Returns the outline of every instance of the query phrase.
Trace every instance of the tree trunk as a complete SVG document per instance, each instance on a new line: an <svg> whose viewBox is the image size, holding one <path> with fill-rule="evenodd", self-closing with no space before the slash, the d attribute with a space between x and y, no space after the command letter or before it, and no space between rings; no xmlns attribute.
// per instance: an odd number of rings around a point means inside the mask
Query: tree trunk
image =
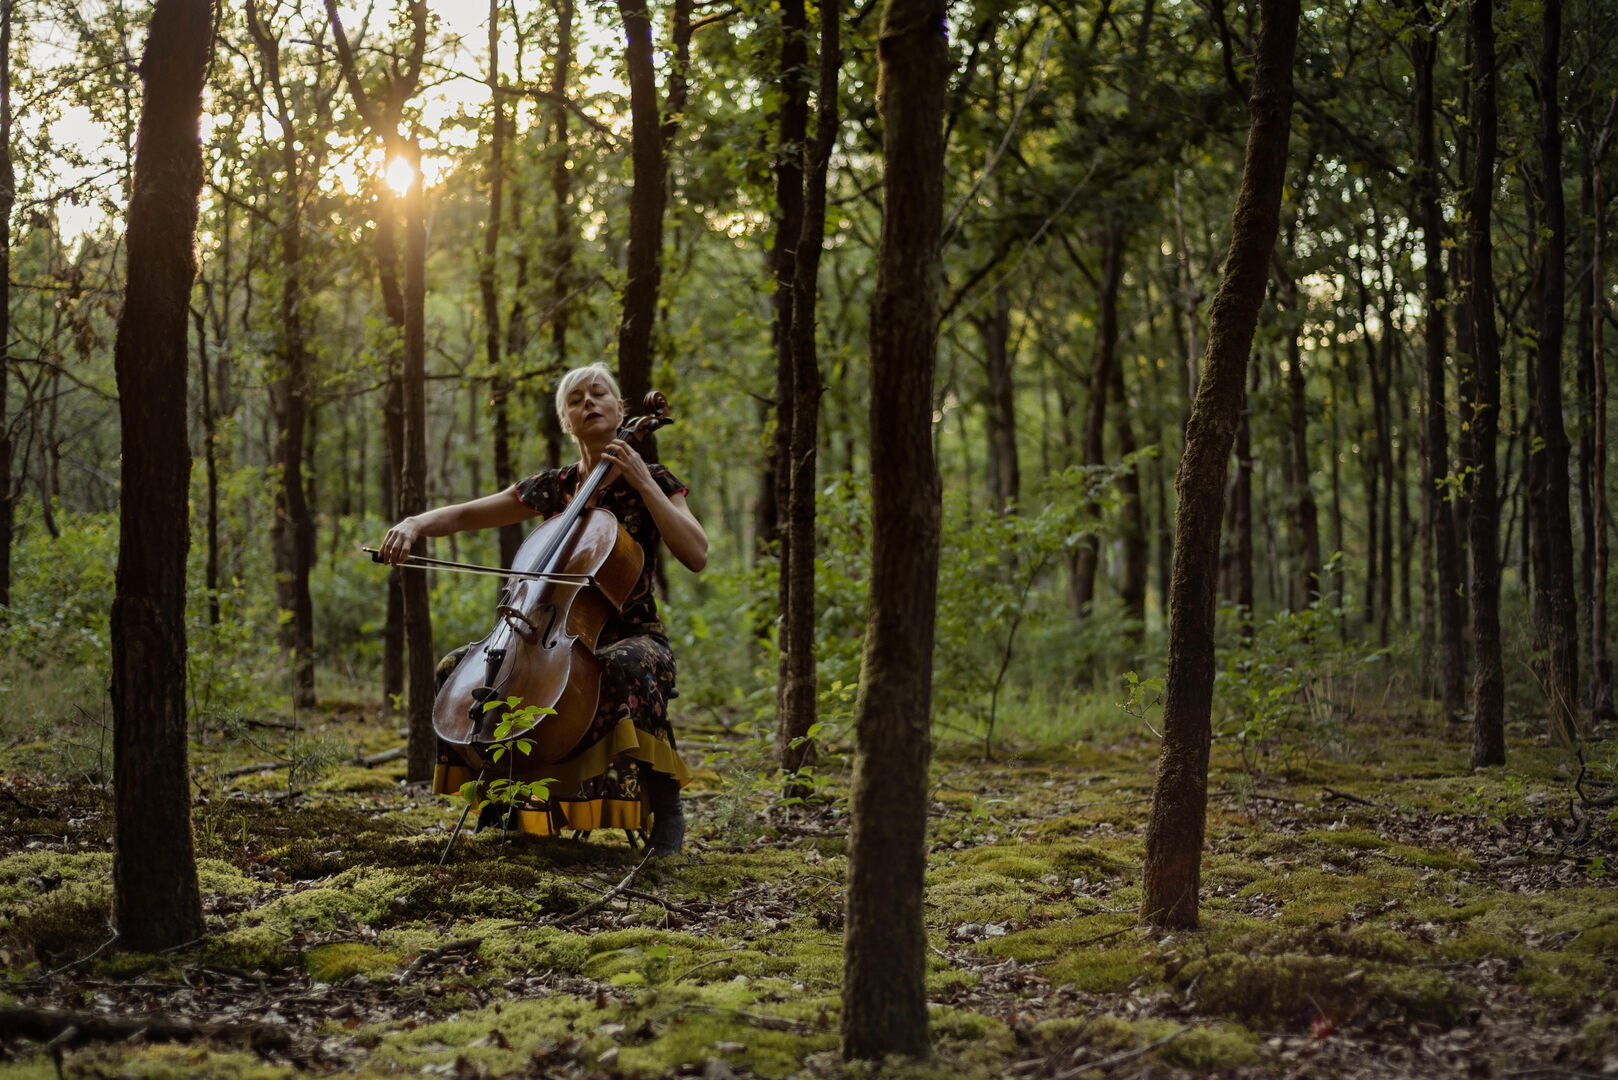
<svg viewBox="0 0 1618 1080"><path fill-rule="evenodd" d="M1475 667L1473 687L1474 740L1471 761L1474 767L1505 764L1503 674L1499 619L1498 485L1496 451L1500 404L1500 358L1492 264L1491 212L1497 139L1495 43L1491 0L1468 0L1468 23L1473 45L1473 92L1470 115L1476 157L1467 200L1467 263L1472 273L1467 305L1471 311L1476 397L1471 426L1475 462L1468 518L1469 545L1471 552L1471 602Z"/></svg>
<svg viewBox="0 0 1618 1080"><path fill-rule="evenodd" d="M992 312L973 321L984 346L986 363L986 415L988 442L988 482L991 506L1002 512L1016 505L1020 498L1020 477L1015 410L1015 387L1009 350L1010 326L1010 302L1009 291L1003 281L994 288Z"/></svg>
<svg viewBox="0 0 1618 1080"><path fill-rule="evenodd" d="M277 224L281 263L279 305L276 331L280 370L270 389L270 402L276 425L275 463L279 471L272 529L272 546L278 608L292 616L279 624L280 646L293 663L293 703L296 708L311 709L315 703L313 608L308 582L314 559L314 522L306 496L303 463L311 384L310 359L305 337L305 269L302 265L302 171L298 136L282 79L279 42L260 21L255 3L246 4L247 24L263 61L265 82L273 95L275 115L281 135L280 219Z"/></svg>
<svg viewBox="0 0 1618 1080"><path fill-rule="evenodd" d="M202 423L205 470L205 532L206 536L205 573L209 627L217 626L220 620L219 509L219 486L217 462L217 419L214 408L207 343L206 323L201 309L193 309L193 322L197 333L200 384L199 403Z"/></svg>
<svg viewBox="0 0 1618 1080"><path fill-rule="evenodd" d="M884 208L878 278L870 321L870 441L885 452L872 455L872 556L868 624L855 716L856 737L846 909L842 1052L849 1059L879 1059L890 1053L918 1056L927 1053L926 932L923 910L932 662L941 517L941 487L930 436L938 304L943 190L943 115L949 63L943 0L886 0L878 43L884 154Z"/></svg>
<svg viewBox="0 0 1618 1080"><path fill-rule="evenodd" d="M1307 392L1299 338L1303 330L1301 301L1296 283L1284 266L1278 266L1278 274L1289 320L1287 332L1288 390L1291 474L1293 489L1289 494L1293 518L1295 555L1298 561L1300 606L1309 606L1319 597L1321 560L1320 551L1318 509L1312 490L1308 438Z"/></svg>
<svg viewBox="0 0 1618 1080"><path fill-rule="evenodd" d="M779 102L775 167L775 233L766 259L774 280L771 335L775 359L775 425L769 477L774 486L773 501L777 516L771 531L777 537L779 636L776 733L778 759L790 774L789 760L801 763L788 744L808 730L793 730L797 719L787 698L794 692L789 640L794 634L788 624L794 610L793 586L802 575L795 575L792 557L798 547L791 542L791 507L795 390L793 309L799 245L804 235L804 177L808 115L807 18L803 0L785 0L780 7ZM788 783L794 794L802 794L795 785ZM808 581L813 582L813 568L808 569Z"/></svg>
<svg viewBox="0 0 1618 1080"><path fill-rule="evenodd" d="M488 207L478 279L484 317L485 355L490 381L490 403L493 416L493 443L492 452L495 484L503 489L515 482L510 415L511 381L502 366L502 332L497 289L498 257L504 198L506 117L499 75L500 0L490 0L488 26L490 108L492 112L488 167ZM515 525L505 525L499 531L502 566L509 566L521 542L521 528Z"/></svg>
<svg viewBox="0 0 1618 1080"><path fill-rule="evenodd" d="M213 5L206 0L157 0L140 69L144 90L128 219L126 292L114 350L120 400L122 467L119 551L111 621L115 807L114 874L116 919L123 948L154 953L197 939L203 930L190 810L186 701L185 565L189 541L188 506L190 459L187 436L188 307L196 267L194 244L203 169L198 135L203 89L213 32Z"/></svg>
<svg viewBox="0 0 1618 1080"><path fill-rule="evenodd" d="M13 450L8 415L8 397L10 374L10 275L11 219L15 201L15 177L11 146L12 121L10 51L15 0L0 0L0 621L11 604L11 555L14 527L14 510L11 479Z"/></svg>
<svg viewBox="0 0 1618 1080"><path fill-rule="evenodd" d="M1122 554L1119 591L1127 621L1123 628L1126 639L1137 644L1143 639L1145 627L1145 605L1149 567L1149 542L1142 498L1139 464L1127 464L1119 480L1119 489L1122 497L1120 535ZM1136 439L1130 419L1131 408L1127 393L1122 363L1114 361L1110 378L1110 390L1121 463L1137 450Z"/></svg>
<svg viewBox="0 0 1618 1080"><path fill-rule="evenodd" d="M1233 221L1225 277L1211 305L1209 336L1200 388L1193 407L1177 477L1176 557L1171 604L1169 659L1162 745L1147 830L1141 915L1154 926L1191 928L1199 924L1198 900L1206 809L1214 669L1215 579L1225 467L1240 419L1243 382L1278 228L1290 129L1293 60L1300 16L1298 0L1261 0L1262 20L1256 47L1250 104L1251 126Z"/></svg>
<svg viewBox="0 0 1618 1080"><path fill-rule="evenodd" d="M1535 527L1533 535L1535 647L1548 653L1545 683L1550 699L1552 738L1563 746L1574 746L1579 736L1578 647L1568 468L1571 448L1563 420L1562 355L1564 332L1566 226L1563 191L1560 88L1561 0L1542 0L1543 36L1539 75L1540 115L1539 148L1541 157L1543 216L1535 348L1537 437L1528 463Z"/></svg>
<svg viewBox="0 0 1618 1080"><path fill-rule="evenodd" d="M1112 383L1111 369L1117 362L1119 287L1122 279L1125 235L1122 225L1109 225L1103 234L1100 281L1097 298L1098 310L1097 340L1090 379L1083 439L1084 464L1095 468L1104 464L1104 431L1108 393ZM1076 550L1073 580L1073 602L1078 613L1087 612L1093 601L1100 554L1099 538L1092 535L1080 541Z"/></svg>
<svg viewBox="0 0 1618 1080"><path fill-rule="evenodd" d="M817 694L815 644L815 562L817 455L821 378L816 349L817 281L825 227L827 175L839 124L840 2L822 0L820 16L820 66L815 140L806 166L802 216L796 250L790 333L792 361L790 467L786 563L791 575L787 592L789 604L783 615L784 679L777 741L782 769L792 774L815 761L816 751L807 734L816 720ZM795 786L787 794L807 794Z"/></svg>
<svg viewBox="0 0 1618 1080"><path fill-rule="evenodd" d="M665 191L662 133L653 60L652 32L646 0L617 0L626 42L626 69L630 93L632 124L631 150L633 179L631 195L626 281L618 339L619 382L631 409L638 409L643 396L650 389L652 337L661 272L662 225Z"/></svg>
<svg viewBox="0 0 1618 1080"><path fill-rule="evenodd" d="M1437 29L1424 2L1417 16L1418 25L1433 29L1416 35L1413 47L1415 51L1418 190L1424 254L1424 339L1426 366L1425 487L1424 506L1428 507L1427 525L1434 549L1442 706L1447 718L1464 713L1466 664L1463 642L1462 567L1450 497L1446 389L1446 282L1442 260L1444 232L1439 172L1434 131L1434 72L1437 50Z"/></svg>
<svg viewBox="0 0 1618 1080"><path fill-rule="evenodd" d="M401 515L410 516L426 511L425 354L424 311L425 297L426 226L419 144L412 138L405 149L414 172L404 199L404 277L405 327L402 374L404 417L404 462L400 491ZM432 718L435 693L434 672L437 659L433 646L427 575L421 570L403 575L404 631L408 654L408 718L407 779L428 781L433 776L437 750ZM427 546L424 538L417 542L412 554L425 555Z"/></svg>
<svg viewBox="0 0 1618 1080"><path fill-rule="evenodd" d="M1591 716L1598 721L1609 721L1615 718L1611 663L1607 649L1609 557L1607 486L1608 439L1607 432L1608 384L1604 345L1604 329L1606 285L1604 270L1605 218L1603 163L1613 129L1610 117L1599 137L1592 164L1592 274L1594 281L1590 314L1592 363L1593 426L1592 477L1594 536L1593 584L1589 593L1591 608Z"/></svg>
<svg viewBox="0 0 1618 1080"><path fill-rule="evenodd" d="M550 319L553 363L557 371L564 372L570 367L568 340L570 325L575 213L571 198L572 174L567 164L570 151L568 110L565 104L574 53L573 25L575 14L573 0L557 0L557 45L553 63L551 89L556 103L551 118L553 135L551 168L552 210L552 297ZM547 468L558 468L561 463L563 434L554 408L542 408Z"/></svg>

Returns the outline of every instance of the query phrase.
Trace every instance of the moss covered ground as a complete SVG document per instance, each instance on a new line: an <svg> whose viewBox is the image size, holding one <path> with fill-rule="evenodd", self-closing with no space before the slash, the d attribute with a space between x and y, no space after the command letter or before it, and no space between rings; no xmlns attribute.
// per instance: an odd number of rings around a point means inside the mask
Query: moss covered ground
<svg viewBox="0 0 1618 1080"><path fill-rule="evenodd" d="M91 775L52 776L42 747L13 744L0 792L0 1004L275 1027L291 1042L257 1052L222 1035L187 1043L0 1040L0 1077L289 1075L847 1077L1358 1076L1618 1075L1618 830L1604 812L1582 830L1569 817L1577 765L1519 729L1505 769L1468 769L1469 732L1420 713L1357 719L1356 737L1281 776L1241 771L1238 757L1216 748L1202 881L1203 927L1193 932L1150 932L1136 918L1155 739L1131 718L983 760L979 743L942 743L934 757L927 908L933 1059L847 1067L836 1058L847 836L842 772L826 767L820 800L777 806L756 746L720 728L689 731L684 747L704 764L687 796L693 826L686 855L645 868L630 891L563 925L612 888L639 860L621 833L555 840L473 836L437 865L455 813L448 803L402 783L402 764L327 763L313 780L284 767L230 774L276 746L290 763L302 747L344 744L369 754L397 741L393 729L349 705L309 719L303 732L199 738L195 822L208 936L161 957L100 950L111 934L110 798Z"/></svg>

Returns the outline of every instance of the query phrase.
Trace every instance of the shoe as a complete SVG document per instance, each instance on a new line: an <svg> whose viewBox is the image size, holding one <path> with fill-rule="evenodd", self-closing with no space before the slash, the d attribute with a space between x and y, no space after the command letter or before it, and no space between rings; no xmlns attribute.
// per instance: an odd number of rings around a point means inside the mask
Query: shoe
<svg viewBox="0 0 1618 1080"><path fill-rule="evenodd" d="M664 858L681 853L685 832L685 822L679 784L672 776L656 773L650 773L645 785L653 818L647 846L653 858Z"/></svg>

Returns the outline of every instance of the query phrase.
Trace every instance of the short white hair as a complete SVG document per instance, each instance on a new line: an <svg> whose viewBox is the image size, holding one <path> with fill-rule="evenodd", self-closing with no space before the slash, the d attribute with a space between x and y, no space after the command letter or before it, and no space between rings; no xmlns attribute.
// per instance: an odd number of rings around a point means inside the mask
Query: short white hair
<svg viewBox="0 0 1618 1080"><path fill-rule="evenodd" d="M605 379L614 397L621 399L622 395L618 384L610 369L602 361L571 369L563 376L558 385L555 396L555 406L559 422L565 434L572 434L566 414L566 401L568 396L575 387L598 376Z"/></svg>

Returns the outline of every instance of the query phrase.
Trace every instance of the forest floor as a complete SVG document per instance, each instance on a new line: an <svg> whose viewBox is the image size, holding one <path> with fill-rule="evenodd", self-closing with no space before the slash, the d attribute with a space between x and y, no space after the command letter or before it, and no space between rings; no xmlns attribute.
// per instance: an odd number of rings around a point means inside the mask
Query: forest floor
<svg viewBox="0 0 1618 1080"><path fill-rule="evenodd" d="M776 807L755 744L718 728L689 732L681 748L703 767L687 796L692 828L686 855L643 868L629 889L611 892L640 861L620 833L566 841L484 834L461 841L444 868L436 865L456 815L447 801L401 783L402 765L340 764L289 789L287 767L234 772L272 756L306 762L334 745L370 754L398 740L355 705L326 708L300 734L272 726L198 738L195 817L208 937L165 956L110 951L111 825L102 744L91 763L48 742L9 738L0 773L0 1077L419 1075L450 1077L1006 1077L1071 1080L1111 1077L1618 1077L1618 827L1604 811L1574 820L1576 765L1517 730L1506 769L1468 769L1469 730L1414 711L1368 719L1290 768L1253 775L1216 751L1203 879L1203 928L1192 933L1153 933L1138 926L1139 875L1156 742L1132 717L1074 744L1024 749L984 762L979 745L943 744L935 756L927 898L933 1059L878 1068L841 1065L836 1057L847 836L841 776L828 767L825 804Z"/></svg>

